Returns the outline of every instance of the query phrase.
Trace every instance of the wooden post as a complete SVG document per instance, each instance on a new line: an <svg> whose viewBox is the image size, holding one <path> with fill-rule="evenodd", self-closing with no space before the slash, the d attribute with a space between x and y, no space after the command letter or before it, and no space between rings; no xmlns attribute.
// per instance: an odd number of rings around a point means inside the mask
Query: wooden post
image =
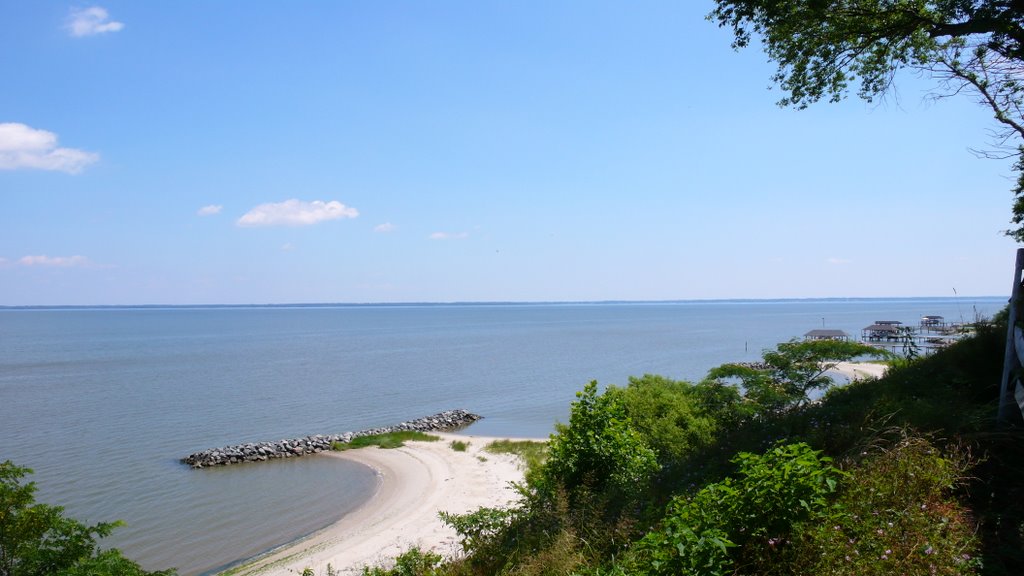
<svg viewBox="0 0 1024 576"><path fill-rule="evenodd" d="M1010 384L1014 377L1015 368L1020 367L1014 340L1014 332L1017 319L1017 309L1021 296L1021 275L1024 268L1024 249L1017 249L1015 269L1009 308L1007 339L1004 357L1004 364L1000 389L997 423L1009 423L1011 406L1016 404L1011 391Z"/></svg>

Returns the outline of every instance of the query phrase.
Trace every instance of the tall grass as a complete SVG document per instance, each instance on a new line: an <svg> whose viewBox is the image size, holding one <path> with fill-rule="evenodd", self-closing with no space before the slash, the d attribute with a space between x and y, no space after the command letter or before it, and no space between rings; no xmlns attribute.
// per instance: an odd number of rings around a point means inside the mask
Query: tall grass
<svg viewBox="0 0 1024 576"><path fill-rule="evenodd" d="M524 462L527 471L538 470L546 460L548 452L548 447L547 443L542 441L520 440L513 440L506 439L494 441L485 446L484 451L494 454L510 454L518 456Z"/></svg>
<svg viewBox="0 0 1024 576"><path fill-rule="evenodd" d="M382 434L357 437L346 443L336 442L332 444L332 450L339 451L362 448L370 446L377 446L383 449L390 449L404 446L404 442L409 441L440 441L439 437L416 431L401 431Z"/></svg>

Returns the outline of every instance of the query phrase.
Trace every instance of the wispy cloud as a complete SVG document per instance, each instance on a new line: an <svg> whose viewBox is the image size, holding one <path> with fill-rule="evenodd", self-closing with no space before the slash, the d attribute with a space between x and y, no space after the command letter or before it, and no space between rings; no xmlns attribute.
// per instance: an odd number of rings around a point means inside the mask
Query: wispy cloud
<svg viewBox="0 0 1024 576"><path fill-rule="evenodd" d="M296 199L292 199L277 203L267 203L256 206L238 220L237 225L245 227L270 226L306 226L325 221L357 217L359 213L355 208L349 207L337 201L326 202L318 200L309 202Z"/></svg>
<svg viewBox="0 0 1024 576"><path fill-rule="evenodd" d="M76 268L93 267L93 263L87 258L81 255L67 256L27 255L19 259L18 263L23 266L38 267L65 268Z"/></svg>
<svg viewBox="0 0 1024 576"><path fill-rule="evenodd" d="M834 257L830 257L826 259L826 263L833 265L843 265L852 263L852 260L842 258Z"/></svg>
<svg viewBox="0 0 1024 576"><path fill-rule="evenodd" d="M33 169L60 171L73 174L79 173L84 167L99 160L98 154L75 149L58 147L57 135L52 132L33 128L21 123L0 123L0 170Z"/></svg>
<svg viewBox="0 0 1024 576"><path fill-rule="evenodd" d="M395 230L396 226L389 222L385 222L374 227L374 232L381 233L389 233Z"/></svg>
<svg viewBox="0 0 1024 576"><path fill-rule="evenodd" d="M100 6L87 7L89 8L72 9L67 21L66 27L72 37L83 37L119 31L124 28L124 23L111 20L108 11Z"/></svg>
<svg viewBox="0 0 1024 576"><path fill-rule="evenodd" d="M449 232L435 232L429 235L430 240L455 240L468 238L469 234L470 233L464 232L453 233Z"/></svg>
<svg viewBox="0 0 1024 576"><path fill-rule="evenodd" d="M290 242L288 243L284 243L280 248L281 251L288 252L295 250L295 246L291 243Z"/></svg>
<svg viewBox="0 0 1024 576"><path fill-rule="evenodd" d="M208 205L202 207L197 211L197 215L202 216L210 216L218 214L222 211L223 207L222 205Z"/></svg>

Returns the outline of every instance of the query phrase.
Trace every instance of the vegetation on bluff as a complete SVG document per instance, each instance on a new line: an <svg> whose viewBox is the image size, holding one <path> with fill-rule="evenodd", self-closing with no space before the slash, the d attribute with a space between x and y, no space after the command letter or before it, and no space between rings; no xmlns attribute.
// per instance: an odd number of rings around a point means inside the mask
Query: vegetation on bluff
<svg viewBox="0 0 1024 576"><path fill-rule="evenodd" d="M528 472L517 506L442 517L462 536L463 554L451 562L422 564L421 574L464 576L503 574L659 575L936 574L1024 574L1021 539L1024 529L1021 425L998 429L994 418L1006 325L990 327L944 351L923 358L892 360L887 377L831 388L818 362L855 352L826 344L788 343L766 353L764 365L716 367L702 383L688 383L650 375L631 379L625 387L610 386L600 393L595 382L584 387L572 407L570 420L552 435L549 454ZM826 390L820 401L809 401L809 391ZM408 573L412 558L398 564Z"/></svg>

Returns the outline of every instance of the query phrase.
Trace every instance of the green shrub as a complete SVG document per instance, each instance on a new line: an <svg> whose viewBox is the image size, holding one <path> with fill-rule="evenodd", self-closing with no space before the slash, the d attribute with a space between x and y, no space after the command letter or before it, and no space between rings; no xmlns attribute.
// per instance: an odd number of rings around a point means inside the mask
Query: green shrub
<svg viewBox="0 0 1024 576"><path fill-rule="evenodd" d="M429 551L423 552L418 547L414 547L395 558L394 566L389 569L378 567L363 567L363 576L434 576L439 574L443 559L440 555Z"/></svg>
<svg viewBox="0 0 1024 576"><path fill-rule="evenodd" d="M487 546L504 530L510 526L515 514L515 510L483 507L473 512L464 514L453 514L443 511L438 514L442 521L453 528L460 537L462 547L464 552L480 551Z"/></svg>
<svg viewBox="0 0 1024 576"><path fill-rule="evenodd" d="M670 503L660 526L646 535L634 549L632 561L641 572L659 575L681 574L722 575L733 573L737 559L746 556L758 557L752 550L771 549L787 541L794 525L822 513L828 503L827 497L834 491L841 472L831 465L831 460L803 443L777 445L762 455L741 452L732 460L738 467L737 476L706 486L690 498L676 498Z"/></svg>
<svg viewBox="0 0 1024 576"><path fill-rule="evenodd" d="M612 395L621 403L631 423L657 455L659 463L663 465L686 457L696 448L709 444L715 435L716 423L703 408L692 384L649 374L639 378L631 377L625 389L611 386L605 391L605 395Z"/></svg>
<svg viewBox="0 0 1024 576"><path fill-rule="evenodd" d="M634 548L628 563L639 573L658 575L694 574L719 576L731 573L733 561L729 549L736 546L722 526L724 520L719 516L724 499L735 497L736 493L730 482L708 485L691 499L677 498L670 503L660 526L646 535Z"/></svg>
<svg viewBox="0 0 1024 576"><path fill-rule="evenodd" d="M614 394L597 395L597 382L590 382L577 396L577 400L572 403L569 425L558 424L550 442L548 459L544 467L544 477L549 489L555 486L564 487L571 495L581 487L597 493L607 493L624 498L634 496L643 491L650 477L658 468L656 456L640 434L634 429L622 403Z"/></svg>
<svg viewBox="0 0 1024 576"><path fill-rule="evenodd" d="M450 444L451 450L458 452L465 452L469 446L469 442L458 440L453 440Z"/></svg>
<svg viewBox="0 0 1024 576"><path fill-rule="evenodd" d="M979 567L978 552L979 542L967 511L951 496L951 492L968 466L968 461L956 451L945 457L925 439L910 437L867 458L842 481L840 494L824 522L806 525L804 531L796 539L793 562L796 573L826 573L840 576L905 574L974 575Z"/></svg>

